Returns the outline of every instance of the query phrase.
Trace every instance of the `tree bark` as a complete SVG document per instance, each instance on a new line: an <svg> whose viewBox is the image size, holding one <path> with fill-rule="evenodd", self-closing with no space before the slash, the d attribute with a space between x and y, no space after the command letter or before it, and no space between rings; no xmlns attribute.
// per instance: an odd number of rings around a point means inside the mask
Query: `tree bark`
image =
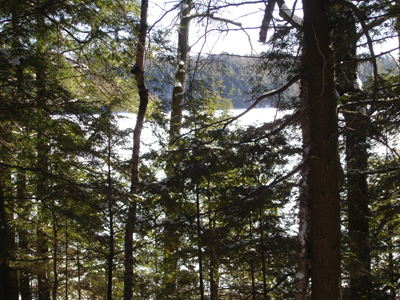
<svg viewBox="0 0 400 300"><path fill-rule="evenodd" d="M139 187L139 161L141 134L148 103L148 93L144 79L144 65L147 29L147 20L148 0L142 0L141 5L141 14L139 38L137 49L135 66L132 72L135 75L136 83L140 99L140 103L134 130L131 175L131 187L130 192L132 197L129 204L125 235L125 258L124 263L125 267L124 276L124 300L131 300L133 296L133 235L136 218L137 203L135 198Z"/></svg>
<svg viewBox="0 0 400 300"><path fill-rule="evenodd" d="M10 241L8 240L9 234L9 228L7 220L7 216L5 208L4 186L3 173L3 168L0 168L0 239L2 242L0 248L0 298L6 300L12 300L11 297L12 294L10 289L11 285L10 276L9 260L10 250Z"/></svg>
<svg viewBox="0 0 400 300"><path fill-rule="evenodd" d="M57 223L58 219L56 217L54 211L53 214L53 239L54 237L53 244L53 271L54 281L52 291L52 298L53 300L57 300L58 298L57 296L59 284L58 271L58 227Z"/></svg>
<svg viewBox="0 0 400 300"><path fill-rule="evenodd" d="M181 17L178 36L178 44L177 67L175 77L171 106L170 139L172 144L179 134L180 136L180 131L182 120L182 115L186 81L187 73L188 55L190 51L189 40L189 35L190 19L189 17L192 5L192 0L184 0L181 5Z"/></svg>
<svg viewBox="0 0 400 300"><path fill-rule="evenodd" d="M308 85L308 96L310 131L310 184L311 206L311 273L312 291L311 296L312 300L328 299L337 300L339 296L340 274L340 212L339 189L339 164L337 114L337 103L334 78L334 59L330 48L331 42L330 15L329 10L330 0L303 0L304 16L304 32L306 68L306 77Z"/></svg>
<svg viewBox="0 0 400 300"><path fill-rule="evenodd" d="M110 232L109 243L109 253L107 259L107 300L111 300L112 298L113 273L114 259L114 216L112 202L112 197L109 191L106 196L108 201L109 228ZM109 133L108 137L107 160L107 165L108 169L107 176L107 180L108 190L111 191L111 187L112 183L111 178L111 157L112 153L111 152L112 148L111 137Z"/></svg>
<svg viewBox="0 0 400 300"><path fill-rule="evenodd" d="M199 275L199 282L200 300L204 300L204 292L203 273L203 258L202 245L201 230L201 226L200 205L200 201L199 188L197 183L196 186L196 217L197 233L197 237L198 255Z"/></svg>
<svg viewBox="0 0 400 300"><path fill-rule="evenodd" d="M177 65L176 70L171 105L170 129L169 134L169 145L171 148L179 141L179 137L181 130L183 106L185 93L188 59L190 50L189 41L189 34L190 20L189 16L192 6L192 0L183 0L180 7L180 23L178 33ZM166 224L164 236L164 256L163 265L164 269L163 284L163 293L169 295L176 291L176 283L177 265L178 259L176 254L176 250L179 246L179 238L174 225ZM165 214L167 218L175 219L175 200L171 196L165 208ZM168 163L166 172L168 176L171 176L171 167Z"/></svg>
<svg viewBox="0 0 400 300"><path fill-rule="evenodd" d="M369 279L370 267L369 222L369 202L367 176L364 172L368 167L367 122L368 124L367 110L365 106L352 105L345 109L343 114L345 119L346 125L345 135L347 175L348 233L348 240L351 256L348 261L349 281L349 294L352 299L371 299L371 283ZM357 61L357 40L353 37L357 36L356 17L353 10L346 7L340 7L335 13L334 19L336 24L340 24L334 33L334 43L336 51L336 62ZM350 96L350 100L343 105L352 104L358 102L357 95L362 89L361 82L358 76L358 65L353 63L336 67L336 87L340 97L346 93Z"/></svg>
<svg viewBox="0 0 400 300"><path fill-rule="evenodd" d="M300 96L301 106L300 110L301 120L303 158L304 166L301 171L301 177L299 189L299 212L298 210L299 228L297 246L298 255L297 259L295 281L295 300L305 300L309 292L310 268L310 238L311 222L310 218L311 214L311 193L310 188L311 184L310 171L310 127L308 101L308 87L306 78L302 78L301 83L301 92ZM303 52L303 62L304 60L304 50Z"/></svg>

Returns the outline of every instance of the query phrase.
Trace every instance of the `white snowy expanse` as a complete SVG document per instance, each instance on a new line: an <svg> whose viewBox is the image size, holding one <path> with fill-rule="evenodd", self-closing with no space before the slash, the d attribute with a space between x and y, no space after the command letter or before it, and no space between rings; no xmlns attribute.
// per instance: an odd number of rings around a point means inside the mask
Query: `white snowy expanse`
<svg viewBox="0 0 400 300"><path fill-rule="evenodd" d="M239 124L243 125L247 125L258 124L265 122L270 122L277 118L278 118L285 114L290 113L287 111L279 111L275 108L261 108L257 109L253 109L238 119ZM121 129L134 128L136 120L136 116L134 114L126 113L119 114L125 118L120 119L118 123ZM145 124L144 132L143 130L142 137L145 139L151 138L150 137L151 132ZM236 109L232 111L232 115L236 116L244 112L244 109Z"/></svg>

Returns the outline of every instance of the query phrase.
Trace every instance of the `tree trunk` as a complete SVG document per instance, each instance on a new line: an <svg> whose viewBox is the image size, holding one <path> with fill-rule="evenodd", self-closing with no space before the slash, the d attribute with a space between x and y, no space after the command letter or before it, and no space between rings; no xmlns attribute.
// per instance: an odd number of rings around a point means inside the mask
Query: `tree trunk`
<svg viewBox="0 0 400 300"><path fill-rule="evenodd" d="M172 148L179 140L182 122L182 116L187 74L188 59L190 50L189 43L189 32L190 20L189 16L192 6L192 0L183 0L181 4L180 21L178 36L177 64L175 76L171 105L170 132L169 133L169 146ZM176 279L178 258L176 256L176 250L179 246L179 237L173 225L166 224L164 236L164 256L163 265L164 269L163 284L163 293L169 295L176 291ZM175 201L172 196L166 205L165 212L166 218L174 219L175 215ZM171 168L169 163L166 172L169 177Z"/></svg>
<svg viewBox="0 0 400 300"><path fill-rule="evenodd" d="M77 260L77 266L78 286L78 300L81 300L82 298L81 278L81 264L80 253L80 249L78 245L77 246L76 252Z"/></svg>
<svg viewBox="0 0 400 300"><path fill-rule="evenodd" d="M261 205L260 203L259 210L260 230L260 249L261 253L262 269L263 292L263 298L264 300L269 299L268 295L266 278L267 274L266 266L265 249L265 244L266 246L264 235L264 229L263 214L263 210Z"/></svg>
<svg viewBox="0 0 400 300"><path fill-rule="evenodd" d="M146 40L147 28L147 18L148 0L142 0L141 7L141 14L139 40L137 48L136 59L136 64L132 71L135 76L138 91L140 99L140 103L134 130L131 175L131 188L130 192L132 196L129 204L125 235L125 257L124 264L125 268L124 275L124 300L131 300L133 296L133 234L136 221L136 212L137 206L135 196L138 191L139 179L139 159L141 135L144 120L148 102L148 93L144 79L144 64Z"/></svg>
<svg viewBox="0 0 400 300"><path fill-rule="evenodd" d="M350 295L351 299L371 299L371 283L369 279L370 267L369 224L369 202L367 176L364 172L368 167L367 122L368 124L367 110L365 106L354 106L358 100L357 95L362 89L361 82L358 76L358 64L351 64L339 65L336 69L336 87L340 97L346 93L352 97L344 104L345 109L343 114L346 122L345 141L346 149L347 181L348 227L348 240L351 256L348 263ZM337 63L357 60L357 40L353 37L357 36L356 19L353 10L346 7L341 7L335 13L335 23L340 25L334 35L334 44L337 49L336 58ZM346 108L346 103L351 105Z"/></svg>
<svg viewBox="0 0 400 300"><path fill-rule="evenodd" d="M306 77L308 85L308 96L310 131L310 173L311 215L311 264L312 300L329 299L335 300L339 299L340 271L340 212L339 189L339 165L338 142L337 113L337 103L334 78L334 59L330 48L331 40L329 0L303 0L304 16L304 30L306 69Z"/></svg>
<svg viewBox="0 0 400 300"><path fill-rule="evenodd" d="M110 233L109 242L109 254L107 258L107 300L112 300L113 271L114 249L114 228L113 230L114 222L114 218L112 202L112 197L109 191L106 195L108 200L108 204L109 226ZM110 192L111 190L111 153L111 137L109 134L108 139L108 143L107 164L108 168L107 177L107 184Z"/></svg>
<svg viewBox="0 0 400 300"><path fill-rule="evenodd" d="M209 272L209 277L210 283L209 281L210 293L210 300L214 300L218 299L218 265L216 251L213 244L208 246L210 250L209 257L210 263ZM216 216L212 216L213 213L211 212L209 218L209 226L213 233L215 234L216 221ZM207 207L210 212L212 210L211 207Z"/></svg>
<svg viewBox="0 0 400 300"><path fill-rule="evenodd" d="M201 229L200 208L200 201L199 188L197 183L196 186L196 222L197 224L198 252L199 274L199 279L200 299L204 300L204 292L203 273L203 263L202 246Z"/></svg>
<svg viewBox="0 0 400 300"><path fill-rule="evenodd" d="M7 216L5 208L4 186L3 173L4 171L2 167L0 167L0 240L2 241L0 247L0 298L6 300L12 300L11 297L12 294L10 288L11 287L9 262L10 248L10 243L8 239L9 235L9 228L6 215Z"/></svg>
<svg viewBox="0 0 400 300"><path fill-rule="evenodd" d="M368 160L365 119L363 121L363 111L365 107L357 109L356 108L349 113L345 113L346 125L346 151L347 173L347 189L349 244L351 255L349 264L350 292L351 299L371 299L371 283L369 279L370 269L369 224L369 204L367 176L364 172L368 167Z"/></svg>
<svg viewBox="0 0 400 300"><path fill-rule="evenodd" d="M68 219L66 219L65 232L65 300L68 300L68 291L69 287L68 283L68 254L69 248L68 229ZM78 267L79 265L79 259L78 261ZM79 271L79 266L78 269Z"/></svg>
<svg viewBox="0 0 400 300"><path fill-rule="evenodd" d="M305 300L309 292L310 266L310 238L311 222L310 218L311 214L311 193L310 189L311 181L310 163L310 125L309 118L308 95L308 87L306 78L301 78L301 89L300 96L301 106L300 110L302 135L303 161L305 164L301 171L301 177L299 189L299 209L298 214L299 224L299 228L297 244L297 259L295 281L295 300ZM306 68L305 61L305 51L303 46L302 62L304 70Z"/></svg>
<svg viewBox="0 0 400 300"><path fill-rule="evenodd" d="M57 219L54 213L53 214L53 234L54 238L53 245L53 272L54 280L52 292L52 298L53 300L57 300L58 299L57 295L59 283L58 274L58 236Z"/></svg>
<svg viewBox="0 0 400 300"><path fill-rule="evenodd" d="M189 17L192 5L192 0L183 0L181 6L181 17L178 38L178 44L177 67L175 75L174 85L172 98L171 109L170 132L170 139L172 144L180 134L180 130L182 121L182 116L184 97L186 82L188 58L190 50L189 41L189 35L190 19Z"/></svg>

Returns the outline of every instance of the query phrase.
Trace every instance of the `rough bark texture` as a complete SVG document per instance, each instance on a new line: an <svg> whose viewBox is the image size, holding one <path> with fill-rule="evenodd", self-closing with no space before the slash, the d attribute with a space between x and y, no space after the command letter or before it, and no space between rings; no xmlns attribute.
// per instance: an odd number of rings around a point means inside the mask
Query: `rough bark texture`
<svg viewBox="0 0 400 300"><path fill-rule="evenodd" d="M298 249L298 258L296 267L295 286L295 300L305 300L309 291L310 267L310 211L311 207L310 182L310 166L308 162L310 162L310 130L308 102L308 92L307 79L303 78L301 81L301 112L301 122L303 151L303 162L305 162L304 166L301 171L301 179L299 189L299 210L298 214L299 224L299 229L297 245Z"/></svg>
<svg viewBox="0 0 400 300"><path fill-rule="evenodd" d="M180 130L182 119L182 114L184 97L186 82L187 73L188 55L190 51L189 40L189 35L190 19L189 17L192 5L192 0L184 0L181 5L181 18L178 36L178 46L177 67L175 77L175 83L173 91L171 107L170 137L172 142L180 134Z"/></svg>
<svg viewBox="0 0 400 300"><path fill-rule="evenodd" d="M135 76L138 91L140 99L140 103L134 130L133 151L132 155L131 176L131 189L130 191L132 196L129 207L125 235L125 254L124 289L124 300L131 300L133 296L133 234L136 221L136 214L137 206L135 196L138 191L139 179L139 159L141 135L144 120L148 102L148 91L147 91L144 79L144 64L146 40L147 28L147 18L148 0L142 0L141 7L141 15L139 39L137 50L135 68L131 71Z"/></svg>
<svg viewBox="0 0 400 300"><path fill-rule="evenodd" d="M337 123L337 103L334 79L334 66L333 55L330 48L331 40L329 1L325 0L303 0L304 14L304 36L305 44L306 74L308 85L308 95L310 130L310 168L311 216L311 265L312 299L332 299L337 300L339 296L340 260L340 222L339 177L338 134Z"/></svg>

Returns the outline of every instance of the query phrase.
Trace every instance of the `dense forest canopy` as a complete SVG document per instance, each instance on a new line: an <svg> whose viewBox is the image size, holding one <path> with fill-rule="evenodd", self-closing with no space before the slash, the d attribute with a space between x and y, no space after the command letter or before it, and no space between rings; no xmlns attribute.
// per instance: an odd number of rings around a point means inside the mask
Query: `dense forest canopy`
<svg viewBox="0 0 400 300"><path fill-rule="evenodd" d="M400 298L399 165L400 84L399 80L400 2L396 0L351 1L309 0L298 1L270 0L186 0L174 1L122 0L1 0L0 11L0 300L110 299L396 299ZM259 123L243 124L240 120L250 110L262 107L275 107L275 117ZM232 108L243 108L239 113L232 114ZM152 131L150 140L142 130ZM237 46L227 42L232 36Z"/></svg>

